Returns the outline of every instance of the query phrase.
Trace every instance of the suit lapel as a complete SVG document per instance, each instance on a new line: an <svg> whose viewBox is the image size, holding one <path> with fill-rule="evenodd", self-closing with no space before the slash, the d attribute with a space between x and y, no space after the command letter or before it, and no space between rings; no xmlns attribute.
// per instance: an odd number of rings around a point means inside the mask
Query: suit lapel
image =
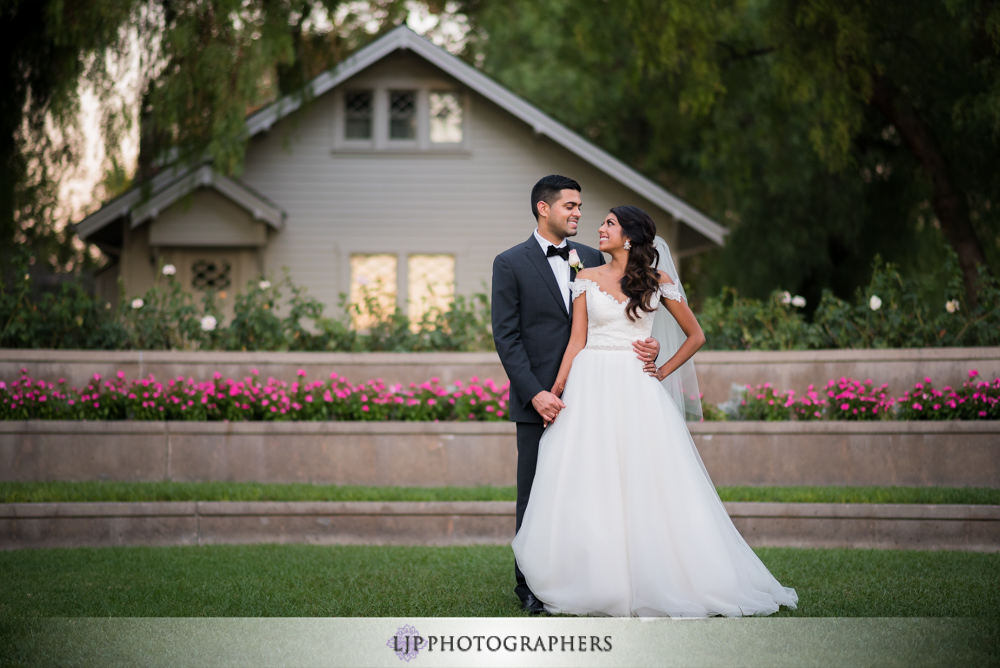
<svg viewBox="0 0 1000 668"><path fill-rule="evenodd" d="M553 272L548 262L548 260L533 234L524 245L525 250L528 257L539 273L553 296L557 301L561 311L566 313L565 303Z"/></svg>

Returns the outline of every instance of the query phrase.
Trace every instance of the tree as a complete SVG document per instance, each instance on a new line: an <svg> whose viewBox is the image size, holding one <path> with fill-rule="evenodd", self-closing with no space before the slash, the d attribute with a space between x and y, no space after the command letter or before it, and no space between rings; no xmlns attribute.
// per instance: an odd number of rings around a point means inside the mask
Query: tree
<svg viewBox="0 0 1000 668"><path fill-rule="evenodd" d="M105 0L82 0L72 3L58 1L0 0L0 107L0 255L6 256L17 242L39 248L57 264L65 263L72 254L69 231L56 229L53 220L57 197L54 173L77 160L79 148L71 122L78 110L78 84L85 75L98 86L108 83L106 63L98 54L122 48L118 27L123 24L130 11L128 4Z"/></svg>
<svg viewBox="0 0 1000 668"><path fill-rule="evenodd" d="M129 126L134 110L117 106L114 77L135 50L139 57L140 181L150 176L167 161L212 162L217 170L231 174L240 170L246 145L245 119L248 112L284 93L303 93L303 83L405 17L403 0L374 0L363 14L338 11L341 0L78 0L0 0L0 91L0 222L0 249L10 250L16 243L27 244L53 264L72 252L72 236L54 209L59 172L79 159L79 143L74 141L81 83L90 85L102 100L107 153L112 165L121 165L119 134Z"/></svg>
<svg viewBox="0 0 1000 668"><path fill-rule="evenodd" d="M843 0L733 0L704 3L669 0L569 1L470 0L463 7L478 29L466 55L503 83L730 226L734 232L725 250L700 262L720 260L710 274L761 296L779 284L817 296L824 286L849 295L877 252L919 273L943 259L945 237L960 255L968 300L974 303L976 269L980 263L1000 268L996 193L1000 191L1000 18L1000 5L970 0L873 3Z"/></svg>

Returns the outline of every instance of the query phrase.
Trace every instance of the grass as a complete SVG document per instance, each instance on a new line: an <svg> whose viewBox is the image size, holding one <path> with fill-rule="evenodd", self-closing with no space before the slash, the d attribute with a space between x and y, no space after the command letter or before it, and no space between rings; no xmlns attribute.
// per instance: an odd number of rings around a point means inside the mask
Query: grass
<svg viewBox="0 0 1000 668"><path fill-rule="evenodd" d="M128 483L124 482L0 482L0 503L38 502L155 501L480 501L513 501L516 497L515 487L375 487L299 484L276 484L219 482L197 483L157 482ZM909 487L801 487L721 487L717 490L724 501L835 503L955 504L1000 505L1000 489L979 488Z"/></svg>
<svg viewBox="0 0 1000 668"><path fill-rule="evenodd" d="M0 618L62 616L522 616L513 592L512 554L508 546L437 547L261 545L236 546L96 548L0 551ZM985 617L1000 619L1000 554L873 550L761 548L754 550L783 585L796 588L801 599L798 610L782 610L778 616Z"/></svg>
<svg viewBox="0 0 1000 668"><path fill-rule="evenodd" d="M509 546L430 547L259 545L231 546L51 549L0 552L0 663L34 664L36 620L45 617L524 617L513 591L512 555ZM1000 661L1000 554L830 549L759 548L755 551L783 585L797 588L800 607L778 611L776 617L966 617L976 649L992 664Z"/></svg>

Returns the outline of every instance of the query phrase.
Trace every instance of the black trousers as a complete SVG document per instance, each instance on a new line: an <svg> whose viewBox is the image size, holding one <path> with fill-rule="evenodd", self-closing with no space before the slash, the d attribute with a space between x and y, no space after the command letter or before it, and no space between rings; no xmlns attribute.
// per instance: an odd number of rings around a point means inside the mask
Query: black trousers
<svg viewBox="0 0 1000 668"><path fill-rule="evenodd" d="M520 529L525 510L527 506L535 474L538 455L539 443L544 430L543 424L516 422L518 455L517 464L517 475L516 530ZM523 574L515 561L515 577L516 581L515 592L522 602L532 593L527 585Z"/></svg>

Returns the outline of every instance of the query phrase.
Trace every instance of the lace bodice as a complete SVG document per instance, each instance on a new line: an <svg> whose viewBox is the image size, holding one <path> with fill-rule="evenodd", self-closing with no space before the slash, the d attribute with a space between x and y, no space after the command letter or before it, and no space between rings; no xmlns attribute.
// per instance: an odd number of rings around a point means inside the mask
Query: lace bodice
<svg viewBox="0 0 1000 668"><path fill-rule="evenodd" d="M631 351L633 341L648 338L651 332L655 313L638 310L635 321L631 321L624 312L628 301L620 302L610 294L601 290L597 283L588 279L578 278L570 284L572 298L576 299L581 294L587 293L588 335L586 349ZM660 288L660 296L676 301L682 301L682 297L676 285L663 283Z"/></svg>

